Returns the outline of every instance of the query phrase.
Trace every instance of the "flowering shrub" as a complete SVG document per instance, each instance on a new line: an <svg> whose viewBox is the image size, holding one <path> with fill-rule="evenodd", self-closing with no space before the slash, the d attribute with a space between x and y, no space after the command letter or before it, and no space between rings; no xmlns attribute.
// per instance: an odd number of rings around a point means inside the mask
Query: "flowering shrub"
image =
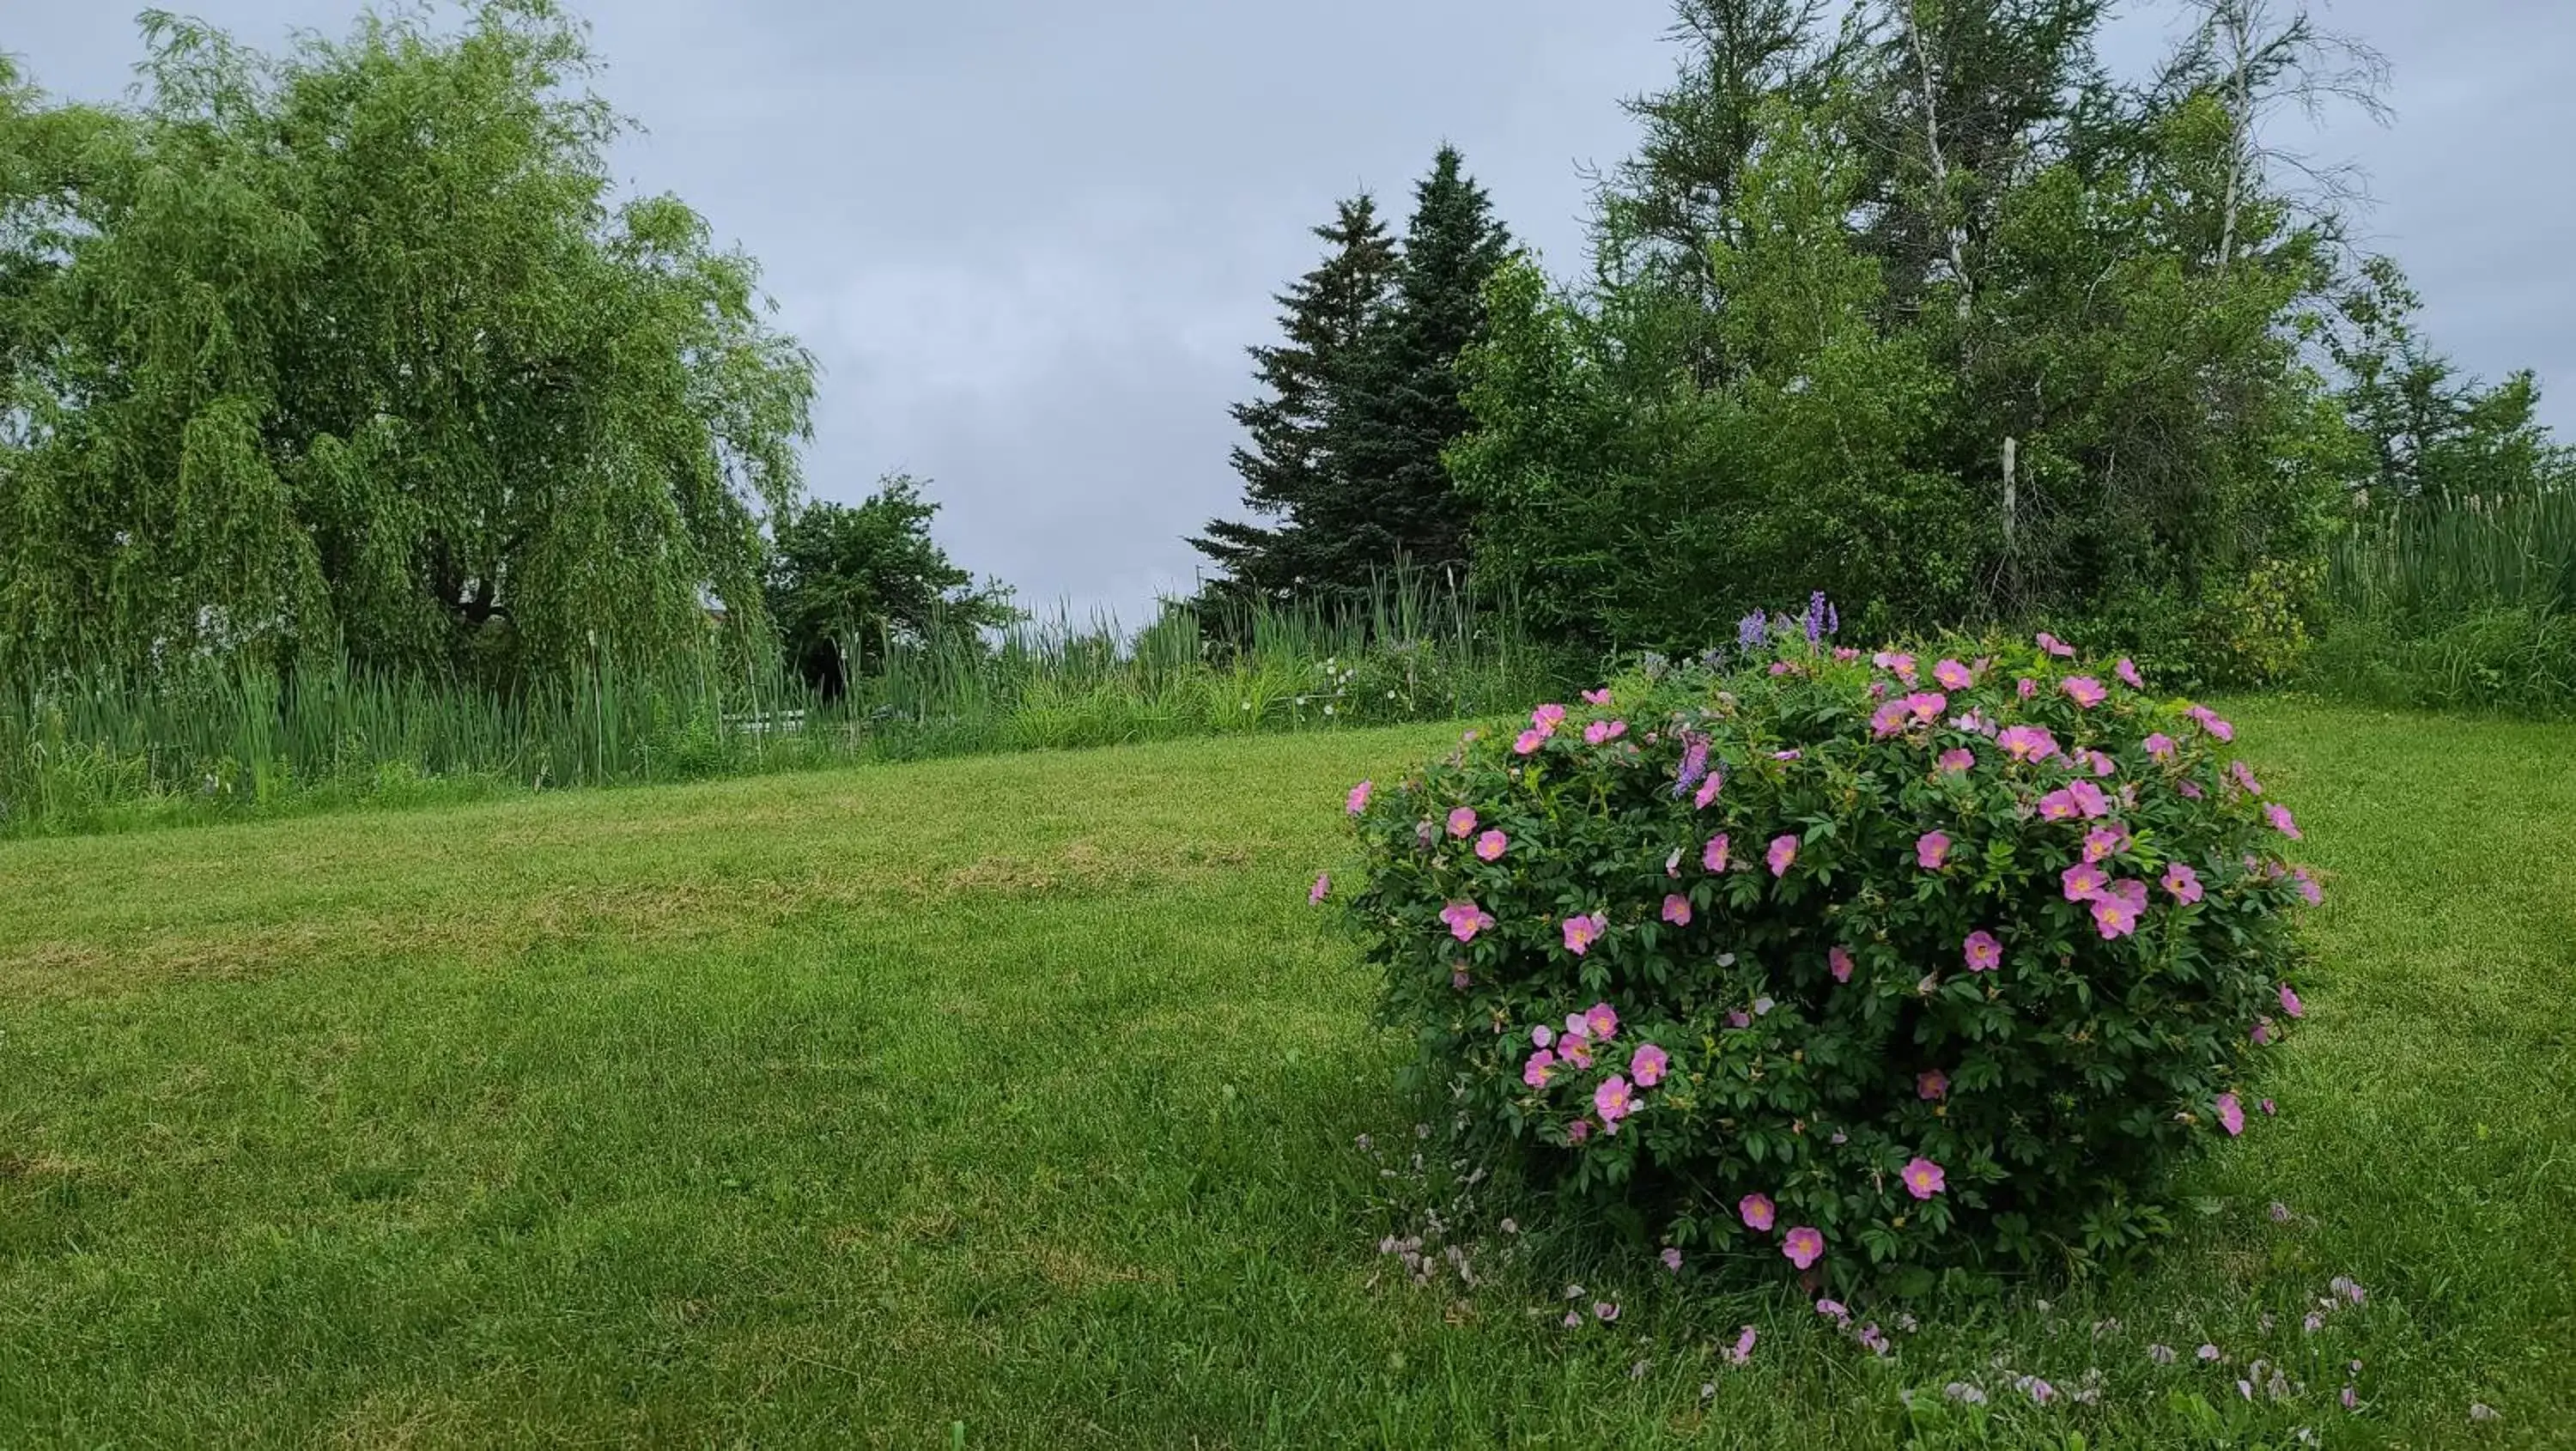
<svg viewBox="0 0 2576 1451"><path fill-rule="evenodd" d="M2060 641L1934 658L1830 648L1830 618L1801 632L1747 624L1747 656L1732 671L1664 666L1533 714L1526 729L1470 737L1449 758L1394 786L1350 793L1367 871L1349 906L1386 973L1386 1014L1417 1037L1425 1068L1455 1093L1470 1135L1519 1150L1533 1179L1610 1203L1672 1247L1788 1262L1816 1282L1848 1284L1876 1271L1919 1284L1933 1266L2065 1267L2128 1251L2166 1226L2157 1198L2175 1164L2213 1137L2256 1132L2255 1069L2301 1015L2290 909L2319 895L2314 877L2282 860L2299 827L2232 751L2233 727L2209 709L2157 700L2129 660L2079 664Z"/></svg>

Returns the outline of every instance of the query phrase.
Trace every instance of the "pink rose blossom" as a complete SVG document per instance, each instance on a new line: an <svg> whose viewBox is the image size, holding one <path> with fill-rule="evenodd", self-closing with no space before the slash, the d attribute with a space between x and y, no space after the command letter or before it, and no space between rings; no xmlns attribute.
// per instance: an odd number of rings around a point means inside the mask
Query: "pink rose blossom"
<svg viewBox="0 0 2576 1451"><path fill-rule="evenodd" d="M1623 1075L1613 1071L1596 1089L1594 1096L1594 1108L1606 1127L1615 1125L1617 1121L1633 1112L1635 1107L1630 1083Z"/></svg>
<svg viewBox="0 0 2576 1451"><path fill-rule="evenodd" d="M1656 1086L1666 1075L1670 1060L1665 1050L1653 1044L1643 1044L1634 1051L1629 1066L1629 1072L1639 1087L1648 1088Z"/></svg>
<svg viewBox="0 0 2576 1451"><path fill-rule="evenodd" d="M1934 677L1937 683L1950 690L1956 691L1969 689L1974 683L1974 674L1965 664L1953 659L1944 659L1937 664L1934 670Z"/></svg>
<svg viewBox="0 0 2576 1451"><path fill-rule="evenodd" d="M2272 1033L2269 1019L2258 1019L2249 1033L2250 1041L2257 1046L2267 1046L2271 1041Z"/></svg>
<svg viewBox="0 0 2576 1451"><path fill-rule="evenodd" d="M2090 770L2095 777L2100 778L2115 775L2117 768L2116 764L2108 755L2096 750L2086 750L2073 757L2078 764Z"/></svg>
<svg viewBox="0 0 2576 1451"><path fill-rule="evenodd" d="M1661 916L1663 920L1676 926L1687 926L1692 919L1693 911L1691 903L1688 898L1679 894L1668 894L1662 903Z"/></svg>
<svg viewBox="0 0 2576 1451"><path fill-rule="evenodd" d="M1941 870L1952 843L1951 837L1937 830L1921 835L1916 845L1918 865L1924 870Z"/></svg>
<svg viewBox="0 0 2576 1451"><path fill-rule="evenodd" d="M2144 746L2151 758L2158 762L2169 764L2178 758L2179 750L2178 742L2171 736L2156 732L2145 739Z"/></svg>
<svg viewBox="0 0 2576 1451"><path fill-rule="evenodd" d="M2263 794L2263 788L2248 766L2241 759L2230 762L2230 773L2238 784L2250 795L2258 797Z"/></svg>
<svg viewBox="0 0 2576 1451"><path fill-rule="evenodd" d="M2215 1102L2218 1117L2222 1126L2231 1137L2241 1135L2245 1125L2245 1118L2238 1097L2233 1093L2226 1093L2218 1096Z"/></svg>
<svg viewBox="0 0 2576 1451"><path fill-rule="evenodd" d="M1558 1060L1555 1054L1549 1049L1542 1047L1533 1052L1526 1060L1522 1076L1525 1084L1534 1089L1546 1088L1550 1078L1550 1071Z"/></svg>
<svg viewBox="0 0 2576 1451"><path fill-rule="evenodd" d="M1683 1262L1682 1252L1676 1247L1667 1246L1660 1253L1658 1257L1660 1261L1669 1272L1677 1272L1681 1269Z"/></svg>
<svg viewBox="0 0 2576 1451"><path fill-rule="evenodd" d="M1535 753L1544 745L1549 736L1548 732L1535 728L1522 731L1516 738L1513 747L1515 753L1525 756Z"/></svg>
<svg viewBox="0 0 2576 1451"><path fill-rule="evenodd" d="M1946 1188L1945 1172L1941 1166L1918 1154L1903 1167L1900 1177L1909 1193L1918 1200L1927 1200Z"/></svg>
<svg viewBox="0 0 2576 1451"><path fill-rule="evenodd" d="M1492 862L1504 856L1509 844L1509 837L1499 829L1488 829L1478 838L1474 848L1476 856L1487 862Z"/></svg>
<svg viewBox="0 0 2576 1451"><path fill-rule="evenodd" d="M1915 659L1911 655L1897 652L1880 652L1872 657L1872 663L1895 674L1909 687L1915 684L1917 680Z"/></svg>
<svg viewBox="0 0 2576 1451"><path fill-rule="evenodd" d="M2135 689L2145 689L2145 683L2138 668L2130 658L2123 657L2116 664L2115 675L2124 683Z"/></svg>
<svg viewBox="0 0 2576 1451"><path fill-rule="evenodd" d="M2188 717L2200 725L2209 735L2222 742L2232 742L2234 733L2232 725L2204 706L2193 705L2186 713Z"/></svg>
<svg viewBox="0 0 2576 1451"><path fill-rule="evenodd" d="M2203 799L2204 791L2198 783L2188 779L2178 782L2177 789L2179 793L2189 799L2196 800Z"/></svg>
<svg viewBox="0 0 2576 1451"><path fill-rule="evenodd" d="M2297 827L2290 811L2285 807L2276 803L2265 806L2265 815L2270 825L2292 840L2301 840L2304 836Z"/></svg>
<svg viewBox="0 0 2576 1451"><path fill-rule="evenodd" d="M2035 636L2037 645L2049 655L2064 658L2072 658L2076 653L2074 649L2051 634L2044 631Z"/></svg>
<svg viewBox="0 0 2576 1451"><path fill-rule="evenodd" d="M2133 934L2138 924L2139 909L2123 898L2106 894L2095 897L2092 902L2091 911L2101 936L2106 941Z"/></svg>
<svg viewBox="0 0 2576 1451"><path fill-rule="evenodd" d="M1597 912L1591 914L1568 917L1561 926L1565 950L1579 956L1586 954L1590 945L1606 933L1607 922L1605 914Z"/></svg>
<svg viewBox="0 0 2576 1451"><path fill-rule="evenodd" d="M1774 839L1766 852L1766 862L1775 878L1783 876L1794 861L1800 844L1796 834L1785 834Z"/></svg>
<svg viewBox="0 0 2576 1451"><path fill-rule="evenodd" d="M2161 883L2178 903L2189 904L2202 900L2204 891L2195 871L2183 862L2170 863Z"/></svg>
<svg viewBox="0 0 2576 1451"><path fill-rule="evenodd" d="M1624 720L1594 721L1585 727L1584 738L1588 744L1597 746L1624 735L1628 727Z"/></svg>
<svg viewBox="0 0 2576 1451"><path fill-rule="evenodd" d="M1713 766L1709 774L1699 786L1693 798L1694 808L1704 810L1717 799L1723 787L1724 771L1722 766Z"/></svg>
<svg viewBox="0 0 2576 1451"><path fill-rule="evenodd" d="M2052 734L2044 728L2024 725L2005 728L1996 736L1996 743L2016 761L2043 761L2056 754L2059 748Z"/></svg>
<svg viewBox="0 0 2576 1451"><path fill-rule="evenodd" d="M1481 930L1489 929L1495 925L1495 920L1472 901L1447 903L1440 914L1441 920L1449 926L1455 938L1462 942L1472 941Z"/></svg>
<svg viewBox="0 0 2576 1451"><path fill-rule="evenodd" d="M1532 1029L1531 1040L1535 1047L1548 1047L1555 1039L1554 1030L1546 1024L1539 1024Z"/></svg>
<svg viewBox="0 0 2576 1451"><path fill-rule="evenodd" d="M1775 1205L1768 1196L1758 1193L1745 1195L1739 1202L1739 1214L1743 1223L1749 1228L1757 1232L1768 1232L1775 1222Z"/></svg>
<svg viewBox="0 0 2576 1451"><path fill-rule="evenodd" d="M2132 839L2126 829L2116 824L2107 824L2093 829L2086 836L2083 854L2085 860L2097 862L2104 861L2123 852L2131 845Z"/></svg>
<svg viewBox="0 0 2576 1451"><path fill-rule="evenodd" d="M1870 727L1874 738L1883 739L1895 736L1905 728L1908 716L1907 707L1902 699L1893 699L1884 702L1877 707L1870 718Z"/></svg>
<svg viewBox="0 0 2576 1451"><path fill-rule="evenodd" d="M2036 696L2038 689L2038 683L2034 678L2022 677L2016 681L2017 693L2022 700L2030 700Z"/></svg>
<svg viewBox="0 0 2576 1451"><path fill-rule="evenodd" d="M1596 706L1606 706L1612 702L1613 692L1608 687L1582 692L1582 699L1588 704Z"/></svg>
<svg viewBox="0 0 2576 1451"><path fill-rule="evenodd" d="M2072 792L2062 788L2042 795L2037 804L2038 812L2042 819L2050 821L2076 820L2082 813Z"/></svg>
<svg viewBox="0 0 2576 1451"><path fill-rule="evenodd" d="M2306 868L2296 868L2291 874L2297 890L2305 902L2312 907L2322 905L2323 895L2321 886Z"/></svg>
<svg viewBox="0 0 2576 1451"><path fill-rule="evenodd" d="M2093 677L2078 676L2065 678L2061 683L2062 689L2080 708L2089 710L2097 706L2107 699L2108 691Z"/></svg>
<svg viewBox="0 0 2576 1451"><path fill-rule="evenodd" d="M1605 1002L1596 1004L1584 1013L1583 1020L1585 1031L1591 1038L1605 1042L1616 1035L1620 1020L1615 1010Z"/></svg>
<svg viewBox="0 0 2576 1451"><path fill-rule="evenodd" d="M1918 723L1936 722L1947 707L1948 701L1946 696L1937 692L1918 692L1904 697L1902 703Z"/></svg>
<svg viewBox="0 0 2576 1451"><path fill-rule="evenodd" d="M2069 783L2066 789L2086 818L2098 818L2107 814L2110 808L2109 799L2101 789L2091 781L2079 778Z"/></svg>
<svg viewBox="0 0 2576 1451"><path fill-rule="evenodd" d="M1758 1339L1757 1333L1753 1325L1742 1326L1734 1346L1725 1353L1730 1364L1739 1367L1747 1365Z"/></svg>
<svg viewBox="0 0 2576 1451"><path fill-rule="evenodd" d="M1461 806L1452 810L1447 816L1446 825L1449 835L1454 838L1463 839L1473 833L1477 824L1477 814L1471 807Z"/></svg>
<svg viewBox="0 0 2576 1451"><path fill-rule="evenodd" d="M1954 748L1943 752L1936 760L1937 769L1946 773L1962 773L1971 770L1976 762L1973 752L1966 748Z"/></svg>
<svg viewBox="0 0 2576 1451"><path fill-rule="evenodd" d="M2064 869L2061 875L2062 895L2069 902L2089 902L2107 890L2109 880L2107 872L2090 859Z"/></svg>
<svg viewBox="0 0 2576 1451"><path fill-rule="evenodd" d="M1808 1269L1824 1252L1825 1242L1820 1232L1813 1227L1801 1226L1790 1229L1784 1237L1782 1252L1800 1270Z"/></svg>
<svg viewBox="0 0 2576 1451"><path fill-rule="evenodd" d="M1346 799L1346 810L1350 815L1357 816L1366 810L1372 794L1372 782L1364 780L1351 789Z"/></svg>
<svg viewBox="0 0 2576 1451"><path fill-rule="evenodd" d="M1550 733L1567 718L1567 708L1561 704L1549 703L1536 708L1532 714L1532 725L1541 731Z"/></svg>
<svg viewBox="0 0 2576 1451"><path fill-rule="evenodd" d="M1578 1145L1587 1141L1591 1131L1591 1124L1587 1118L1579 1118L1567 1125L1566 1134L1569 1143Z"/></svg>
<svg viewBox="0 0 2576 1451"><path fill-rule="evenodd" d="M1719 833L1711 838L1704 847L1702 858L1704 868L1709 871L1722 873L1727 867L1730 843L1728 833Z"/></svg>
<svg viewBox="0 0 2576 1451"><path fill-rule="evenodd" d="M1949 1082L1944 1072L1934 1069L1918 1073L1918 1098L1927 1101L1946 1100Z"/></svg>
<svg viewBox="0 0 2576 1451"><path fill-rule="evenodd" d="M2000 943L1994 936L1982 929L1970 934L1963 943L1963 953L1969 972L1984 972L1998 968L2002 959Z"/></svg>
<svg viewBox="0 0 2576 1451"><path fill-rule="evenodd" d="M1828 957L1832 976L1838 982L1849 982L1854 966L1854 959L1845 947L1837 945L1829 949Z"/></svg>
<svg viewBox="0 0 2576 1451"><path fill-rule="evenodd" d="M2304 1017L2304 1010L2302 1002L2292 987L2283 983L2279 988L2279 999L2283 1012L2292 1019L2300 1019Z"/></svg>
<svg viewBox="0 0 2576 1451"><path fill-rule="evenodd" d="M1330 879L1328 874L1319 874L1309 893L1310 905L1319 904L1326 900L1330 890Z"/></svg>

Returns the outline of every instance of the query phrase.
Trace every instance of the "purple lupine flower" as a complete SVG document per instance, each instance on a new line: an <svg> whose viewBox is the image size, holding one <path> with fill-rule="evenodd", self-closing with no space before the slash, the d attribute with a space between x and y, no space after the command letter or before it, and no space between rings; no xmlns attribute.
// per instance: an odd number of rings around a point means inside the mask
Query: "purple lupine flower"
<svg viewBox="0 0 2576 1451"><path fill-rule="evenodd" d="M1767 622L1764 612L1757 609L1739 621L1738 638L1740 648L1750 649L1760 645L1765 637Z"/></svg>
<svg viewBox="0 0 2576 1451"><path fill-rule="evenodd" d="M1680 799L1702 783L1708 774L1708 762L1710 743L1707 737L1693 733L1685 736L1685 747L1672 792L1673 798Z"/></svg>

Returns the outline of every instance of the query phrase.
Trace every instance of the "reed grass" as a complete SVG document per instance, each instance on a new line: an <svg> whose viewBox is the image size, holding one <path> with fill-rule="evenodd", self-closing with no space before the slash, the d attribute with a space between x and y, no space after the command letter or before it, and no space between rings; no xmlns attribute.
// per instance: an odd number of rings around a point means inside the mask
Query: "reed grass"
<svg viewBox="0 0 2576 1451"><path fill-rule="evenodd" d="M687 659L639 662L603 657L578 675L502 692L439 679L374 675L339 666L290 677L215 668L145 683L98 675L0 686L0 835L58 834L365 804L423 805L518 791L687 780L863 761L1454 718L1525 706L1564 674L1560 660L1524 642L1508 611L1481 606L1446 582L1392 577L1367 597L1337 608L1254 603L1213 616L1174 602L1139 632L1103 615L1078 622L1065 610L994 636L949 632L880 641L846 697L828 700L782 668L747 668L714 647Z"/></svg>
<svg viewBox="0 0 2576 1451"><path fill-rule="evenodd" d="M2350 526L2330 550L2328 578L2332 615L2309 661L2301 682L2323 693L2381 704L2562 716L2576 713L2576 491L2558 489L2516 499L2413 504Z"/></svg>

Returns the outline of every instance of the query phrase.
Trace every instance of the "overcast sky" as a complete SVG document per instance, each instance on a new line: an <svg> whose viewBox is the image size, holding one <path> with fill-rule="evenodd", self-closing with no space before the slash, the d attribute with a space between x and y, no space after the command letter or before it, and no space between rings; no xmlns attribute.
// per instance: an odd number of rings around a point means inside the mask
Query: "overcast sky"
<svg viewBox="0 0 2576 1451"><path fill-rule="evenodd" d="M1668 0L1092 0L576 0L608 65L599 89L648 129L620 147L617 168L640 191L675 191L763 261L782 320L824 363L808 476L819 495L853 500L894 469L934 479L942 537L961 564L1019 585L1024 602L1143 619L1156 592L1190 586L1196 558L1181 537L1236 501L1226 404L1248 391L1243 347L1271 333L1274 291L1315 260L1306 228L1363 185L1403 215L1412 183L1443 139L1459 145L1508 224L1560 273L1580 267L1585 163L1615 163L1632 140L1615 98L1661 84L1671 71ZM2568 155L2576 143L2576 6L2557 0L2338 0L2325 16L2394 62L2393 126L2336 118L2306 148L2365 167L2376 202L2366 229L2416 280L2435 340L2476 373L2536 368L2556 427L2576 435L2576 280L2563 251L2576 228ZM0 40L52 92L105 100L122 93L140 49L129 12L115 0L0 0ZM357 0L166 0L268 49L298 26L342 33ZM2165 43L2171 5L2132 0L2107 47L2115 65L2143 64Z"/></svg>

